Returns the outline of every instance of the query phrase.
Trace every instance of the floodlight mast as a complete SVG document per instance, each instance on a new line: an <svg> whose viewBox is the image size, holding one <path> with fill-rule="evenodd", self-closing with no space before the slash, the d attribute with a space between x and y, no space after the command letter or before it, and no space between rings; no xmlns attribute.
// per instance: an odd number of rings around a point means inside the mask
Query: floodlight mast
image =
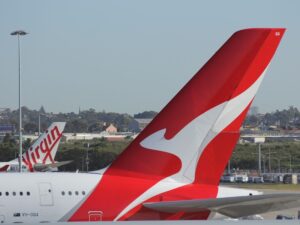
<svg viewBox="0 0 300 225"><path fill-rule="evenodd" d="M19 85L19 171L21 174L22 170L22 117L21 100L21 56L20 51L21 53L20 40L20 36L24 36L28 33L22 30L18 30L11 33L12 36L17 36L18 40L18 67Z"/></svg>

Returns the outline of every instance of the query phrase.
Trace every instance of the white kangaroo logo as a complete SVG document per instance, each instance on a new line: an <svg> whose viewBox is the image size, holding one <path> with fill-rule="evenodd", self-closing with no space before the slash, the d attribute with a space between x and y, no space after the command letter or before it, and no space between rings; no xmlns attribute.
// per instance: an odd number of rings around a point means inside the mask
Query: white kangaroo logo
<svg viewBox="0 0 300 225"><path fill-rule="evenodd" d="M225 128L232 122L242 113L252 100L254 97L264 76L265 71L252 85L245 91L239 95L210 109L193 120L184 127L172 138L168 140L164 137L167 129L163 129L156 132L145 138L140 144L143 147L150 150L156 150L173 154L180 158L182 164L182 168L177 174L177 179L184 174L185 177L193 181L195 176L195 171L198 160L206 146Z"/></svg>

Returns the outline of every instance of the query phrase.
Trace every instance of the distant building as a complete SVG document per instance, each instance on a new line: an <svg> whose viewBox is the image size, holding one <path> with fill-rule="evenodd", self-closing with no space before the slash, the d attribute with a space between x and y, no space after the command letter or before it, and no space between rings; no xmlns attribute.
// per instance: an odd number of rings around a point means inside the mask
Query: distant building
<svg viewBox="0 0 300 225"><path fill-rule="evenodd" d="M117 128L112 124L109 125L109 126L105 128L105 131L110 134L113 134L117 133Z"/></svg>
<svg viewBox="0 0 300 225"><path fill-rule="evenodd" d="M141 118L139 119L134 119L138 122L138 126L141 132L152 120L152 118Z"/></svg>
<svg viewBox="0 0 300 225"><path fill-rule="evenodd" d="M109 134L105 131L104 131L100 133L63 133L63 140L66 142L74 140L83 140L87 141L89 140L105 138L106 140L111 142L118 141L122 141L126 139L129 135L128 133L124 134L120 133L116 134Z"/></svg>
<svg viewBox="0 0 300 225"><path fill-rule="evenodd" d="M7 133L10 134L14 133L15 131L15 126L10 124L3 124L1 125L0 126L0 134L2 134L2 135Z"/></svg>

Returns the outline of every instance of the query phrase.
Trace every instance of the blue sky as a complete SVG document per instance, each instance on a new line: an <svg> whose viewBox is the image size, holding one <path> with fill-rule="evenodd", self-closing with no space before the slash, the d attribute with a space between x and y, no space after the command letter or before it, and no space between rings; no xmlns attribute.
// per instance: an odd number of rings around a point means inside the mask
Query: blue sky
<svg viewBox="0 0 300 225"><path fill-rule="evenodd" d="M300 108L299 94L300 78L299 74L300 30L300 1L257 0L249 1L230 0L226 1L193 1L157 0L145 1L135 0L125 1L73 0L31 1L1 0L0 5L0 106L16 109L18 105L17 39L8 34L17 29L23 29L31 34L22 38L23 105L36 110L43 104L47 112L77 112L79 107L83 109L93 109L134 114L146 110L159 111L194 74L231 34L237 30L249 27L286 27L287 31L253 105L258 106L261 112L272 111L293 105Z"/></svg>

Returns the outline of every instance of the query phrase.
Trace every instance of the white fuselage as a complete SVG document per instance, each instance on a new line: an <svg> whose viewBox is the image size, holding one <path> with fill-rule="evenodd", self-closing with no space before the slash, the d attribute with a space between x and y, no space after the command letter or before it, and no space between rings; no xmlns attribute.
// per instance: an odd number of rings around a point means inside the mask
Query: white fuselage
<svg viewBox="0 0 300 225"><path fill-rule="evenodd" d="M76 173L2 173L0 176L0 220L6 223L16 223L21 222L25 223L34 222L43 222L66 221L86 199L102 178L102 174ZM241 195L257 194L255 191L219 187L218 193L218 197L243 196Z"/></svg>
<svg viewBox="0 0 300 225"><path fill-rule="evenodd" d="M4 222L9 222L13 223L18 222L43 222L58 221L75 206L84 199L85 199L101 178L101 175L96 174L66 173L25 173L21 174L15 173L4 174L0 174L0 218L4 219Z"/></svg>

